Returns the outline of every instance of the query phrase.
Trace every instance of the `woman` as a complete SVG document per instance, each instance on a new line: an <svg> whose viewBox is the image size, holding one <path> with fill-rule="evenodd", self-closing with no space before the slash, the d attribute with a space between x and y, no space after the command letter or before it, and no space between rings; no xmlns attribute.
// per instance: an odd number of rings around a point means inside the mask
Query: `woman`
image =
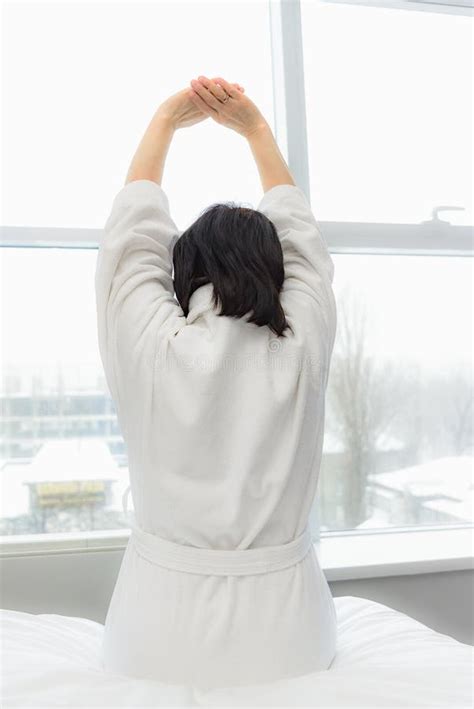
<svg viewBox="0 0 474 709"><path fill-rule="evenodd" d="M166 100L157 110L133 158L124 187L115 198L99 250L96 275L99 343L104 369L127 447L135 520L108 611L104 639L104 665L109 671L204 688L267 682L329 668L336 651L336 621L333 599L311 543L308 520L317 484L322 448L325 392L336 327L336 310L332 288L333 264L305 196L295 184L265 119L239 86L201 76L187 89ZM248 142L260 174L264 195L256 211L232 205L214 205L181 235L171 217L161 183L166 154L175 130L209 118L240 133Z"/></svg>

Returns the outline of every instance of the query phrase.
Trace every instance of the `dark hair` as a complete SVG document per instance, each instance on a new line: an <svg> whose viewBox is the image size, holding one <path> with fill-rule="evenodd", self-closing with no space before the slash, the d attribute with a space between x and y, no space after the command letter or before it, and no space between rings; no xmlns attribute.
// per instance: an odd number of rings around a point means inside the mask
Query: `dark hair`
<svg viewBox="0 0 474 709"><path fill-rule="evenodd" d="M210 205L190 227L181 234L173 248L174 286L177 298L185 315L189 312L190 297L198 287L212 282L214 291L213 300L216 307L221 305L218 314L239 318L251 312L247 320L259 326L268 326L276 335L281 335L288 326L279 298L284 280L284 272L282 248L274 224L261 212L229 203Z"/></svg>

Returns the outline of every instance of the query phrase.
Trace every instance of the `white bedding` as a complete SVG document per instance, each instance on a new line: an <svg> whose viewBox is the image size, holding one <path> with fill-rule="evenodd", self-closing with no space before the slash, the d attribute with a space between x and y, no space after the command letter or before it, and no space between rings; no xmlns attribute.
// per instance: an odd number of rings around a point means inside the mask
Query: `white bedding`
<svg viewBox="0 0 474 709"><path fill-rule="evenodd" d="M88 619L51 614L36 614L6 610L0 611L2 638L2 707L9 707L137 707L192 706L225 707L251 706L358 707L472 707L473 648L432 630L403 614L378 603L353 597L335 597L338 620L338 652L330 670L268 685L202 692L184 687L165 686L155 682L105 673L101 667L101 646L103 625Z"/></svg>

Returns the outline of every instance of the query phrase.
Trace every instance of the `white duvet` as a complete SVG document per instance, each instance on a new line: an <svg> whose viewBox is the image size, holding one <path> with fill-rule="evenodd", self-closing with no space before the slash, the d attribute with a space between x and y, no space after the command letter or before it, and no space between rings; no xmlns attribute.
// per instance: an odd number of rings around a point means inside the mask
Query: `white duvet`
<svg viewBox="0 0 474 709"><path fill-rule="evenodd" d="M353 597L335 598L338 622L338 652L330 670L272 684L201 692L189 687L162 685L157 682L104 673L101 663L102 624L83 618L51 614L36 614L6 610L1 610L2 707L135 707L260 707L290 706L313 707L472 707L473 648L432 630L402 613L375 602Z"/></svg>

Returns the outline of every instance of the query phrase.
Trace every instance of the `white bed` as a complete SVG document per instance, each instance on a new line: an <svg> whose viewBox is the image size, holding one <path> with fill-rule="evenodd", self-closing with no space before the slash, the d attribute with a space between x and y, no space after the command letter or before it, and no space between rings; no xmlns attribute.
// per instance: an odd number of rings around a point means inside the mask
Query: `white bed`
<svg viewBox="0 0 474 709"><path fill-rule="evenodd" d="M2 707L131 707L196 706L223 707L227 706L381 707L472 707L473 648L432 630L403 614L376 602L352 597L335 598L338 617L339 641L337 657L328 671L258 687L199 692L185 687L169 687L154 682L103 673L100 656L103 625L90 620L53 614L36 614L6 610L0 611L2 638Z"/></svg>

